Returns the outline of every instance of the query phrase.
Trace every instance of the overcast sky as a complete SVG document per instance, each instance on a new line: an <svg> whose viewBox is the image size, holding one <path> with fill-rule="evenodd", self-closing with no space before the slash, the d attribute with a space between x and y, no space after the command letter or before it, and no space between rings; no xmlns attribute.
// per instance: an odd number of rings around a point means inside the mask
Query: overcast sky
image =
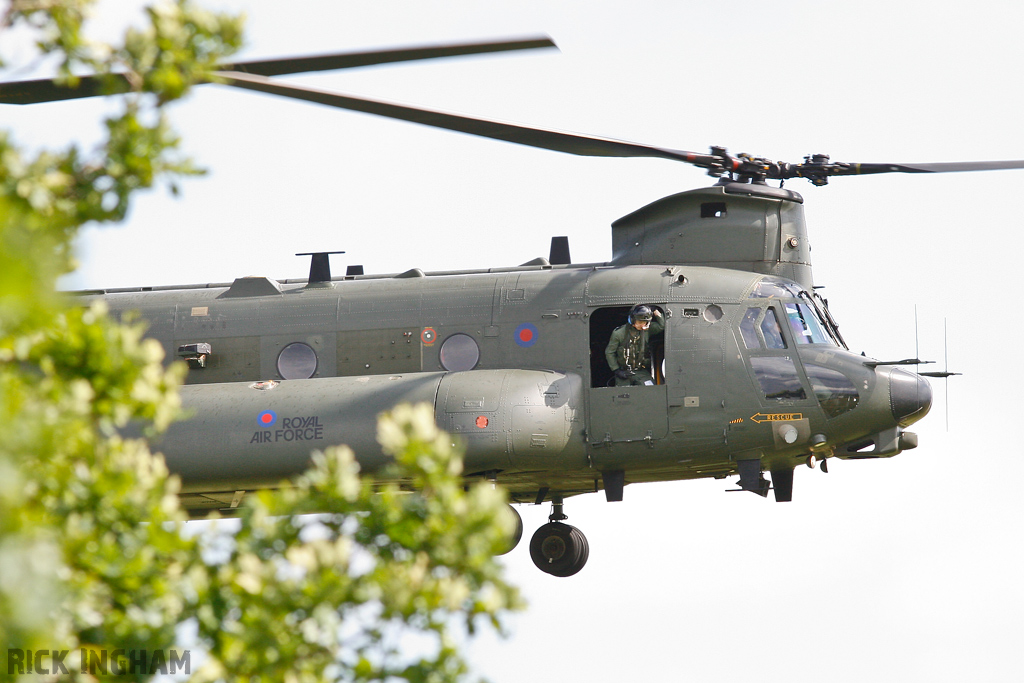
<svg viewBox="0 0 1024 683"><path fill-rule="evenodd" d="M522 508L527 537L504 561L530 602L506 641L482 637L470 650L477 671L496 683L527 680L906 681L1020 680L1018 648L1024 633L1020 407L1020 262L1024 249L1019 200L1024 171L836 178L825 189L790 181L805 197L815 274L852 350L887 360L914 356L917 308L920 355L943 362L943 320L948 320L949 367L965 375L950 380L948 432L943 381L935 381L935 409L916 427L921 446L889 460L834 462L830 473L799 469L792 504L775 504L716 480L628 486L621 504L595 495L569 499L565 512L590 538L590 563L575 577L558 580L533 568L527 539L548 515L549 505ZM249 17L247 58L547 34L561 49L400 65L292 78L318 87L523 123L697 151L713 144L788 162L821 152L839 161L882 163L1024 158L1021 128L1024 6L1016 2L643 2L524 0L505 2L237 2ZM547 252L550 235L567 235L577 263L610 259L610 222L662 196L710 183L699 170L665 160L583 159L209 85L172 110L186 147L211 173L184 183L181 199L157 190L139 200L125 226L87 231L79 249L83 266L67 287L82 288L229 281L238 276L305 277L309 261L295 252L346 250L334 269L358 262L370 273L516 265ZM3 124L27 144L52 146L96 139L103 101L2 109ZM106 2L103 17L111 26L129 19L133 3Z"/></svg>

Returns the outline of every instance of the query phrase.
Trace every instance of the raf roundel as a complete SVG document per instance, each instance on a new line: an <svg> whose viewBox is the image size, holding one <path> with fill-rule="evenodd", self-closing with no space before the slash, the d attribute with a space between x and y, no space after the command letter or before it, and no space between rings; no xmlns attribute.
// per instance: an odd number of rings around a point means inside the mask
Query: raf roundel
<svg viewBox="0 0 1024 683"><path fill-rule="evenodd" d="M268 428L274 425L277 419L276 413L272 410L267 409L258 414L257 418L257 422L260 427Z"/></svg>
<svg viewBox="0 0 1024 683"><path fill-rule="evenodd" d="M531 347L535 344L539 336L539 332L537 327L531 323L521 323L516 329L514 333L514 338L515 342L518 346L526 348Z"/></svg>

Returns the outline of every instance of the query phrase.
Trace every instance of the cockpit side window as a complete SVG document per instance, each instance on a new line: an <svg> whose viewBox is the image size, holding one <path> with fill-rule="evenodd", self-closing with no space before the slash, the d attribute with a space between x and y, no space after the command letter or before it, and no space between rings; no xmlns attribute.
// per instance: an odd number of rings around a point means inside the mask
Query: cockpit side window
<svg viewBox="0 0 1024 683"><path fill-rule="evenodd" d="M751 364L758 382L766 398L770 400L802 400L806 398L806 393L800 380L795 364L789 356L754 356L750 358Z"/></svg>
<svg viewBox="0 0 1024 683"><path fill-rule="evenodd" d="M748 308L740 325L740 331L744 344L747 349L758 349L763 346L757 334L757 320L761 313L762 309L757 306Z"/></svg>
<svg viewBox="0 0 1024 683"><path fill-rule="evenodd" d="M840 372L830 368L805 363L805 370L815 395L819 402L824 413L831 418L851 410L858 404L859 395L852 381Z"/></svg>
<svg viewBox="0 0 1024 683"><path fill-rule="evenodd" d="M761 323L760 328L765 340L767 347L771 349L786 349L786 344L773 307L768 307L766 311L765 315Z"/></svg>

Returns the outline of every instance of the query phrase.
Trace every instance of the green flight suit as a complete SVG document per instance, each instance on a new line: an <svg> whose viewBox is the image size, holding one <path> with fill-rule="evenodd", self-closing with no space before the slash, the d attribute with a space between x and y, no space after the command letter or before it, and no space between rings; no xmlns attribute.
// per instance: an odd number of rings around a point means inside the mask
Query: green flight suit
<svg viewBox="0 0 1024 683"><path fill-rule="evenodd" d="M664 318L656 314L646 330L638 330L631 324L622 325L613 331L605 351L607 363L613 372L622 368L634 372L632 376L626 379L615 377L615 386L643 385L654 382L649 366L648 347L649 335L661 333L664 329Z"/></svg>

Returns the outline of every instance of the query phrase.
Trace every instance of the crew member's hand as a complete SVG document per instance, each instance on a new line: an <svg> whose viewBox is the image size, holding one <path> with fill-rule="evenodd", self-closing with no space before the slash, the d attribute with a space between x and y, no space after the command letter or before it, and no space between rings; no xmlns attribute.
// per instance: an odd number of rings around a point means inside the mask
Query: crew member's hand
<svg viewBox="0 0 1024 683"><path fill-rule="evenodd" d="M628 379L634 374L625 369L621 368L614 371L615 376L620 379Z"/></svg>

